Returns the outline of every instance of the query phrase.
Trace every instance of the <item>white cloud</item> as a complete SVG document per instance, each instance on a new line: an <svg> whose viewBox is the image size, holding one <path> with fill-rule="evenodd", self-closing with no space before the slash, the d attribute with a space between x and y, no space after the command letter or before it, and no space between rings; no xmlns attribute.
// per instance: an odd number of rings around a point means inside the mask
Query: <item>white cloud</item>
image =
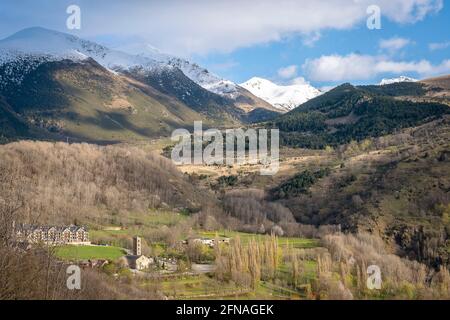
<svg viewBox="0 0 450 320"><path fill-rule="evenodd" d="M402 49L408 45L412 43L409 39L397 37L392 37L394 38L386 39L382 39L379 44L380 49L382 49L388 51L392 53Z"/></svg>
<svg viewBox="0 0 450 320"><path fill-rule="evenodd" d="M294 77L297 75L297 71L298 67L295 65L291 65L286 67L278 69L278 76L284 79L289 79Z"/></svg>
<svg viewBox="0 0 450 320"><path fill-rule="evenodd" d="M385 61L377 61L374 68L374 72L377 74L382 73L387 73L400 74L409 72L413 72L417 73L421 75L429 75L435 73L439 73L441 69L442 71L446 70L446 61L439 65L432 65L428 60L422 60L417 62L389 61Z"/></svg>
<svg viewBox="0 0 450 320"><path fill-rule="evenodd" d="M415 61L395 61L383 56L375 56L354 54L350 54L345 56L335 55L323 56L319 58L305 61L303 68L308 78L314 81L331 81L336 82L340 81L367 80L372 78L378 75L388 73L397 75L407 73L416 73L422 76L428 76L446 73L450 73L450 60L445 60L438 65L434 65L427 60Z"/></svg>
<svg viewBox="0 0 450 320"><path fill-rule="evenodd" d="M446 41L448 42L434 43L430 43L429 45L429 49L432 51L438 50L445 49L449 47L450 47L450 41Z"/></svg>
<svg viewBox="0 0 450 320"><path fill-rule="evenodd" d="M374 61L373 57L355 54L351 54L347 56L334 55L324 56L319 58L306 61L303 67L309 79L316 81L340 81L345 80L368 79L373 76L373 72L371 68Z"/></svg>
<svg viewBox="0 0 450 320"><path fill-rule="evenodd" d="M315 32L306 35L305 34L302 41L304 45L309 47L313 47L317 41L319 41L321 37L321 33L319 32Z"/></svg>
<svg viewBox="0 0 450 320"><path fill-rule="evenodd" d="M293 79L292 78L291 83L293 85L310 85L310 82L308 81L303 77L297 77Z"/></svg>
<svg viewBox="0 0 450 320"><path fill-rule="evenodd" d="M352 1L332 0L275 0L198 0L148 1L140 0L109 3L100 1L82 1L83 23L82 36L93 36L106 34L125 35L136 35L144 38L157 47L169 53L186 54L204 54L212 52L229 52L238 48L276 41L292 35L299 35L305 37L306 44L312 45L320 36L321 31L329 29L349 29L359 24L364 25L368 17L366 10L369 5L379 5L383 18L398 23L414 23L423 19L428 15L441 10L443 4L443 0L356 0Z"/></svg>

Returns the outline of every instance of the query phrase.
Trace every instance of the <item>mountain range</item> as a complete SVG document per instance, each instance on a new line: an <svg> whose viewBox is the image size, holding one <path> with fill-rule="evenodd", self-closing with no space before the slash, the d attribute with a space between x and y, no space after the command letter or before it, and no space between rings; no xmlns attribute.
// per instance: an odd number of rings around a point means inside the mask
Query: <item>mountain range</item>
<svg viewBox="0 0 450 320"><path fill-rule="evenodd" d="M137 54L131 54L116 50L70 35L42 28L28 28L0 41L0 103L3 126L1 134L17 136L59 136L85 140L120 141L166 135L175 128L192 126L194 120L203 120L207 125L222 126L270 119L279 114L278 110L265 101L255 96L240 86L211 74L205 69L186 60L150 51ZM17 129L13 133L5 127Z"/></svg>
<svg viewBox="0 0 450 320"><path fill-rule="evenodd" d="M406 126L414 126L448 113L449 78L444 77L419 81L405 77L383 80L382 85L364 86L341 85L324 94L303 80L283 87L263 78L253 78L240 85L210 73L207 69L187 60L162 53L149 45L135 45L115 50L71 35L42 28L28 28L0 41L0 139L8 141L12 139L33 138L58 140L90 141L100 143L132 141L169 136L175 128L191 128L195 120L203 120L205 127L223 127L263 122L281 129L284 142L289 145L321 148L371 136L380 136Z"/></svg>

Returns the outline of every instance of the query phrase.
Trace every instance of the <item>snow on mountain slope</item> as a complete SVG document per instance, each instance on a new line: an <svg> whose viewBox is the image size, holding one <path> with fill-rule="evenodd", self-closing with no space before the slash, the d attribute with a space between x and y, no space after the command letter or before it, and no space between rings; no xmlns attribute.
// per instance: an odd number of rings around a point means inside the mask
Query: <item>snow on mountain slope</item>
<svg viewBox="0 0 450 320"><path fill-rule="evenodd" d="M316 97L322 92L305 82L286 86L278 85L268 80L261 78L255 77L240 85L241 86L249 91L256 96L268 102L278 109L284 111L290 111L309 100Z"/></svg>
<svg viewBox="0 0 450 320"><path fill-rule="evenodd" d="M161 53L152 47L148 47L146 51L140 50L141 54L132 54L98 44L72 35L37 27L22 30L5 39L0 40L0 92L9 92L9 89L16 90L31 73L44 64L57 61L70 60L78 63L66 63L51 65L47 67L73 66L74 70L78 67L99 67L97 63L113 73L125 75L129 80L138 80L144 85L148 85L163 94L177 99L189 108L216 119L220 117L234 121L238 119L247 122L263 120L276 116L277 110L268 103L235 84L210 73L205 69L186 60Z"/></svg>
<svg viewBox="0 0 450 320"><path fill-rule="evenodd" d="M404 76L401 76L397 78L387 79L382 79L382 80L379 85L387 85L395 83L406 82L417 82L418 80L416 79Z"/></svg>
<svg viewBox="0 0 450 320"><path fill-rule="evenodd" d="M135 56L119 51L113 50L93 42L81 39L75 36L38 27L22 30L7 38L0 41L0 66L6 65L15 75L15 79L7 79L10 81L19 81L24 74L38 67L41 63L68 59L76 61L82 61L90 57L104 67L111 70L131 69L137 67L142 67L148 70L159 70L162 68L173 68L157 61L141 56ZM21 72L17 72L19 67Z"/></svg>
<svg viewBox="0 0 450 320"><path fill-rule="evenodd" d="M156 71L175 67L180 69L186 76L207 90L217 94L231 98L235 98L239 95L238 87L235 83L221 78L196 64L183 59L159 52L156 48L146 45L136 45L122 48L130 53L119 50L113 50L93 42L82 39L72 35L37 27L22 30L7 38L0 41L0 65L15 61L34 61L27 66L31 70L46 61L57 61L67 59L79 61L89 58L93 59L106 68L113 71L128 70L135 68L142 68L148 71Z"/></svg>
<svg viewBox="0 0 450 320"><path fill-rule="evenodd" d="M101 52L103 48L99 47L95 49L92 43L83 43L75 37L52 31L41 28L29 28L21 31L7 38L0 41L0 48L1 52L0 59L1 64L13 61L19 58L34 56L54 60L68 58L66 59L82 60L88 58L78 47L84 46L92 51L95 50Z"/></svg>
<svg viewBox="0 0 450 320"><path fill-rule="evenodd" d="M214 93L234 99L239 95L238 86L231 81L223 79L197 64L184 59L160 52L159 50L150 45L143 44L139 43L140 44L131 44L119 47L119 50L141 57L148 58L163 64L167 64L180 69L183 73L193 81L205 89Z"/></svg>

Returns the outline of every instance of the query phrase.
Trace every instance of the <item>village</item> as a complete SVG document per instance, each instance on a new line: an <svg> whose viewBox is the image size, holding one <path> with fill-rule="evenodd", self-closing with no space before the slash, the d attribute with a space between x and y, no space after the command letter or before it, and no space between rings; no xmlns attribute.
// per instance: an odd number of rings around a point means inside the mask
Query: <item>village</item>
<svg viewBox="0 0 450 320"><path fill-rule="evenodd" d="M84 226L77 226L73 225L65 226L48 226L20 225L14 226L16 241L21 244L23 248L28 249L34 246L45 245L43 246L58 248L70 246L79 248L96 247L101 249L111 247L107 244L97 243L91 243L89 235L89 229ZM154 257L147 256L142 253L142 238L134 235L132 249L126 248L121 248L124 255L117 259L104 259L94 257L87 259L79 259L71 261L84 268L102 268L108 264L113 262L117 262L123 267L127 268L135 274L141 274L151 270L158 270L162 273L166 274L178 271L177 259L153 256ZM180 241L180 244L186 246L190 245L204 246L211 249L215 247L217 239L220 244L229 244L231 239L227 238L214 239L203 237L201 238L191 238ZM205 273L214 271L214 266L210 264L191 264L191 273Z"/></svg>

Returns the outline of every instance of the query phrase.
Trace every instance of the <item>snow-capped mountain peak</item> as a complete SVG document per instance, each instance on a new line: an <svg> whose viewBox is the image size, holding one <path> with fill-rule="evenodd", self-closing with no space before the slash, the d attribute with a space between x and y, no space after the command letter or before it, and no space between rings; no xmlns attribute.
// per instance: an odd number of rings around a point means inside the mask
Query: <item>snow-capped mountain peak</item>
<svg viewBox="0 0 450 320"><path fill-rule="evenodd" d="M11 82L20 83L25 75L35 69L43 63L65 60L80 61L91 58L104 67L114 72L130 71L147 72L155 73L164 70L180 69L187 77L205 89L209 91L231 99L236 99L242 95L242 88L233 82L222 78L210 72L206 69L185 59L163 53L150 45L141 43L121 47L114 49L109 48L91 41L85 40L73 35L38 27L33 27L18 32L7 38L0 41L0 66L5 64L10 71L5 73L10 76L0 78L0 83ZM18 67L21 71L17 72Z"/></svg>
<svg viewBox="0 0 450 320"><path fill-rule="evenodd" d="M222 78L210 72L206 69L185 59L167 54L150 45L139 43L137 44L131 44L119 47L119 50L142 57L148 58L163 64L166 64L178 68L189 78L205 89L214 93L231 98L236 98L239 94L237 85L231 81Z"/></svg>
<svg viewBox="0 0 450 320"><path fill-rule="evenodd" d="M56 61L65 59L78 60L83 60L89 58L93 59L106 68L111 70L120 69L127 69L139 66L147 68L163 67L158 62L144 57L134 56L123 52L110 49L97 43L85 40L73 35L68 34L39 27L33 27L18 32L7 38L0 41L0 63L16 60L27 56L32 56L36 59L44 61Z"/></svg>
<svg viewBox="0 0 450 320"><path fill-rule="evenodd" d="M387 79L382 79L382 80L379 85L387 85L395 83L406 82L416 82L419 80L409 77L405 76L401 76L397 78Z"/></svg>
<svg viewBox="0 0 450 320"><path fill-rule="evenodd" d="M33 55L36 61L55 61L67 59L80 61L90 57L109 70L127 70L137 67L146 70L160 70L164 68L178 68L189 78L207 90L233 99L239 95L238 86L234 83L211 73L198 65L187 60L163 53L150 45L141 43L124 46L114 50L93 42L82 39L76 36L39 27L34 27L20 31L9 37L0 41L0 64L14 60L21 60L25 56Z"/></svg>
<svg viewBox="0 0 450 320"><path fill-rule="evenodd" d="M99 45L79 38L75 36L39 27L34 27L22 30L5 39L0 41L0 47L12 50L21 51L29 53L59 55L63 55L69 52L80 51L78 52L87 51L100 54L108 50L107 49Z"/></svg>
<svg viewBox="0 0 450 320"><path fill-rule="evenodd" d="M304 81L295 81L294 84L284 86L276 84L266 79L257 77L254 77L244 83L239 85L246 89L256 96L268 102L276 108L283 111L290 111L309 100L316 97L321 94L321 92L302 79Z"/></svg>

